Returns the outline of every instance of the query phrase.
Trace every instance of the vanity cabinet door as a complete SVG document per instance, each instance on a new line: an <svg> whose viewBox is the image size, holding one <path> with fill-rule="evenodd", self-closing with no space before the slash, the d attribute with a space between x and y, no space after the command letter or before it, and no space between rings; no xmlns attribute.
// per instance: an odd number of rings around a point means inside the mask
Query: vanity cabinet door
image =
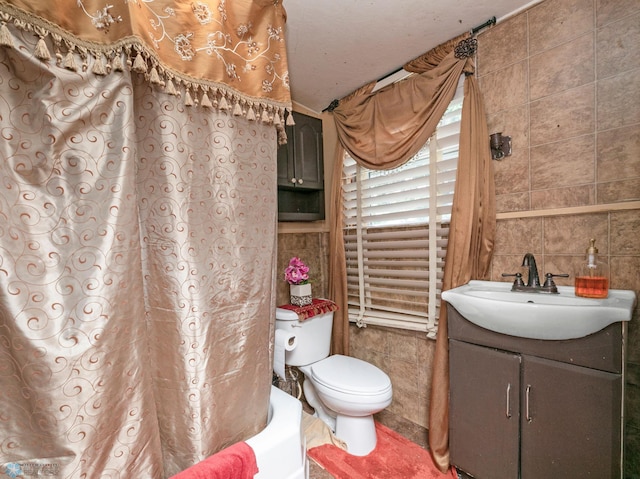
<svg viewBox="0 0 640 479"><path fill-rule="evenodd" d="M498 479L513 479L518 477L519 449L520 369L521 359L519 355L450 339L450 455L452 464L477 478Z"/></svg>
<svg viewBox="0 0 640 479"><path fill-rule="evenodd" d="M521 415L522 437L521 479L560 478L564 479L590 477L603 479L620 477L621 397L621 375L529 356L523 356L523 410Z"/></svg>

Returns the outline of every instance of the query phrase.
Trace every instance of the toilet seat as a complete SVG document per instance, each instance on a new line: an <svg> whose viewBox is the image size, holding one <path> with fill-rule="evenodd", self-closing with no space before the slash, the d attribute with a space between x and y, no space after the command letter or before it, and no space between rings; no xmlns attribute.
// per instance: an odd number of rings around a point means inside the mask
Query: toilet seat
<svg viewBox="0 0 640 479"><path fill-rule="evenodd" d="M333 355L311 365L311 372L315 381L326 388L343 393L356 394L360 396L376 396L391 391L392 385L389 376L374 365L356 358L340 355Z"/></svg>

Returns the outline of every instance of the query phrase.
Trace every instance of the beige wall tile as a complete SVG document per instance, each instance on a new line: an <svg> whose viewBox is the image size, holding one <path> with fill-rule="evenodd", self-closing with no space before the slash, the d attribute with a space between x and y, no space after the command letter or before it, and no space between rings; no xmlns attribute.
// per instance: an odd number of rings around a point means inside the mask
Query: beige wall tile
<svg viewBox="0 0 640 479"><path fill-rule="evenodd" d="M640 200L640 178L632 178L634 179L616 181L604 183L600 183L596 185L597 191L597 204L603 204L614 203L628 201L636 201Z"/></svg>
<svg viewBox="0 0 640 479"><path fill-rule="evenodd" d="M557 188L558 189L539 190L531 192L531 210L537 210L556 208L564 208L590 205L595 204L595 189L594 185L582 185L584 186Z"/></svg>
<svg viewBox="0 0 640 479"><path fill-rule="evenodd" d="M594 20L594 9L592 0L547 0L531 8L528 13L529 18L530 44L530 54L534 54L551 48L581 35L593 29Z"/></svg>
<svg viewBox="0 0 640 479"><path fill-rule="evenodd" d="M512 283L515 278L511 277L502 277L503 274L510 274L522 273L525 283L527 279L526 272L526 268L521 266L522 262L525 253L509 255L503 254L494 254L492 261L491 276L492 281L508 282Z"/></svg>
<svg viewBox="0 0 640 479"><path fill-rule="evenodd" d="M352 324L349 329L350 333L350 339L354 346L365 345L367 349L388 356L390 335L387 330L379 328L360 328Z"/></svg>
<svg viewBox="0 0 640 479"><path fill-rule="evenodd" d="M520 150L519 152L500 161L493 162L494 168L494 177L496 184L496 194L501 195L506 195L518 192L525 192L530 189L529 182L530 182L528 152Z"/></svg>
<svg viewBox="0 0 640 479"><path fill-rule="evenodd" d="M496 160L493 164L494 170L494 176L496 187L496 195L508 195L512 193L529 191L529 169L528 152L525 150L504 159L500 161Z"/></svg>
<svg viewBox="0 0 640 479"><path fill-rule="evenodd" d="M479 44L477 58L477 75L482 76L495 71L500 70L511 64L519 62L525 59L527 55L527 21L525 15L520 15L511 21L500 23L484 32L479 35Z"/></svg>
<svg viewBox="0 0 640 479"><path fill-rule="evenodd" d="M412 421L421 426L428 429L429 421L429 411L430 397L421 390L420 389L418 397L416 401L416 413L412 420ZM425 438L425 444L428 439ZM427 435L428 438L428 432Z"/></svg>
<svg viewBox="0 0 640 479"><path fill-rule="evenodd" d="M632 290L636 292L637 300L640 300L640 256L612 256L610 264L610 271L611 279L610 288L615 289ZM638 330L637 323L633 322L633 328ZM633 321L639 321L638 314Z"/></svg>
<svg viewBox="0 0 640 479"><path fill-rule="evenodd" d="M582 135L593 133L595 122L595 93L593 84L589 84L532 102L530 106L530 119L531 125L530 142L532 146L544 144Z"/></svg>
<svg viewBox="0 0 640 479"><path fill-rule="evenodd" d="M397 374L402 374L400 367L395 371L396 375L392 375L393 393L392 403L387 410L400 415L406 418L417 423L416 420L420 415L420 411L424 406L419 403L419 395L417 390L411 392L405 389L398 383L398 387L393 380L397 379Z"/></svg>
<svg viewBox="0 0 640 479"><path fill-rule="evenodd" d="M626 17L616 22L607 25L597 31L597 53L596 57L597 61L597 75L599 79L616 75L622 72L640 68L640 27L640 12L635 15Z"/></svg>
<svg viewBox="0 0 640 479"><path fill-rule="evenodd" d="M640 123L640 69L598 81L597 96L597 127L598 131L612 129Z"/></svg>
<svg viewBox="0 0 640 479"><path fill-rule="evenodd" d="M594 81L595 75L593 58L594 54L594 46L593 31L588 33L573 40L545 51L530 58L529 69L530 99L534 100L561 92Z"/></svg>
<svg viewBox="0 0 640 479"><path fill-rule="evenodd" d="M389 354L391 358L397 359L410 362L415 365L418 353L418 340L412 332L399 331L395 331L389 334Z"/></svg>
<svg viewBox="0 0 640 479"><path fill-rule="evenodd" d="M566 139L559 142L546 144L531 148L531 185L534 190L580 185L595 182L595 138L590 134Z"/></svg>
<svg viewBox="0 0 640 479"><path fill-rule="evenodd" d="M418 348L417 363L419 391L427 396L431 388L431 383L433 359L435 354L435 341L430 340L422 335L418 339Z"/></svg>
<svg viewBox="0 0 640 479"><path fill-rule="evenodd" d="M390 367L389 374L393 379L393 391L394 395L403 395L418 396L418 389L417 374L407 374L408 371L415 371L416 364L415 359L412 361L405 361L391 357L389 361Z"/></svg>
<svg viewBox="0 0 640 479"><path fill-rule="evenodd" d="M636 12L640 11L640 3L636 0L596 0L596 9L597 27L600 27L623 17L634 14Z"/></svg>
<svg viewBox="0 0 640 479"><path fill-rule="evenodd" d="M526 103L528 98L527 63L523 61L491 73L480 78L479 83L484 100L486 113L490 115L522 105Z"/></svg>
<svg viewBox="0 0 640 479"><path fill-rule="evenodd" d="M640 126L634 125L627 127L619 128L598 133L596 150L597 166L597 180L601 182L624 179L629 178L640 177Z"/></svg>
<svg viewBox="0 0 640 479"><path fill-rule="evenodd" d="M418 369L419 378L418 397L419 404L421 405L421 409L419 409L419 414L416 422L428 428L431 385L432 381L431 377L432 363L428 364L420 365ZM435 341L427 340L431 344L435 345Z"/></svg>
<svg viewBox="0 0 640 479"><path fill-rule="evenodd" d="M569 274L569 277L554 277L553 280L557 286L574 286L575 280L575 274L579 267L585 262L585 258L580 256L575 256L565 255L561 256L551 255L544 255L544 274L540 271L541 282L545 274L549 273L554 274Z"/></svg>
<svg viewBox="0 0 640 479"><path fill-rule="evenodd" d="M640 213L636 210L631 210L627 211L611 212L611 255L636 255L640 256Z"/></svg>
<svg viewBox="0 0 640 479"><path fill-rule="evenodd" d="M590 238L596 238L596 246L601 254L605 256L608 252L608 213L603 213L592 214L544 217L544 248L545 254L584 255L589 245Z"/></svg>
<svg viewBox="0 0 640 479"><path fill-rule="evenodd" d="M515 219L500 220L496 222L496 237L494 250L496 254L502 255L507 254L523 254L527 252L538 254L542 252L542 218L519 218Z"/></svg>
<svg viewBox="0 0 640 479"><path fill-rule="evenodd" d="M528 191L521 193L496 195L496 211L500 213L518 211L525 211L530 209L530 195ZM496 184L496 189L499 187Z"/></svg>

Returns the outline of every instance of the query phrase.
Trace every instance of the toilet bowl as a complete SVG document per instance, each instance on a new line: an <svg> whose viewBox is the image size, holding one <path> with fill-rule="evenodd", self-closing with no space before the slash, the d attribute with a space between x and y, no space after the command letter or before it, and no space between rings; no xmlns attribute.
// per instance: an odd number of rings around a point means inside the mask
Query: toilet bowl
<svg viewBox="0 0 640 479"><path fill-rule="evenodd" d="M377 439L373 415L389 406L392 400L392 386L389 376L377 367L363 360L343 355L329 355L333 316L332 312L322 314L300 321L295 313L288 309L276 308L276 328L284 329L291 333L295 333L297 346L285 354L285 365L298 367L304 375L303 391L305 399L314 410L314 415L325 421L338 438L346 442L348 454L363 456L368 454L376 447Z"/></svg>
<svg viewBox="0 0 640 479"><path fill-rule="evenodd" d="M389 406L392 399L392 387L390 379L383 371L369 363L356 358L340 355L333 355L316 363L298 368L305 374L304 390L306 399L315 410L317 415L331 427L337 437L345 442L349 453L353 455L362 456L369 454L375 447L377 442L373 415Z"/></svg>

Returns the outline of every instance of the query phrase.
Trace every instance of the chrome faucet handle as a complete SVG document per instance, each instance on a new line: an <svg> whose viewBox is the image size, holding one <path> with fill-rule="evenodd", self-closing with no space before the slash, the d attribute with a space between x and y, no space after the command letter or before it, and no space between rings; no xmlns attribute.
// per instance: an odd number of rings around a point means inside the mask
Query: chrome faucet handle
<svg viewBox="0 0 640 479"><path fill-rule="evenodd" d="M518 287L522 287L524 286L524 282L522 278L522 273L518 272L518 273L511 274L505 273L502 274L502 277L515 277L515 279L513 285L514 288Z"/></svg>

